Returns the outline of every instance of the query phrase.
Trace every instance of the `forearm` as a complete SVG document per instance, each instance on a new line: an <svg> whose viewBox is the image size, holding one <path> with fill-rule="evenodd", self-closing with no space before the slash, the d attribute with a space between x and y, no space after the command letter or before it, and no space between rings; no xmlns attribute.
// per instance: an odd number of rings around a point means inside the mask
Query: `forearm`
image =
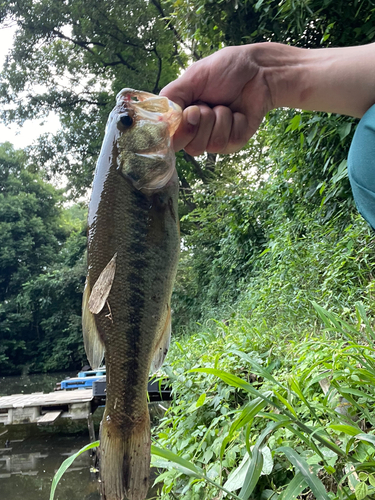
<svg viewBox="0 0 375 500"><path fill-rule="evenodd" d="M375 103L375 44L355 47L320 49L303 49L285 45L270 43L249 45L249 56L256 61L270 92L271 107L291 107L309 110L332 112L357 117L361 117L371 105Z"/></svg>

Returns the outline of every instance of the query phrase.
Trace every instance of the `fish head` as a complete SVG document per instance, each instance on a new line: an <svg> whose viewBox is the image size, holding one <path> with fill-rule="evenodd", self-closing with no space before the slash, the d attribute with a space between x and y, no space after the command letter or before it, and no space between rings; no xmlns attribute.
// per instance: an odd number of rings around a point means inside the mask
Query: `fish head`
<svg viewBox="0 0 375 500"><path fill-rule="evenodd" d="M175 169L175 157L172 145L172 137L181 120L182 114L181 108L167 98L145 92L128 89L123 89L117 96L117 103L110 116L108 126L113 130L117 149L117 167L122 175L131 182L136 189L144 191L156 190L164 187L172 177Z"/></svg>

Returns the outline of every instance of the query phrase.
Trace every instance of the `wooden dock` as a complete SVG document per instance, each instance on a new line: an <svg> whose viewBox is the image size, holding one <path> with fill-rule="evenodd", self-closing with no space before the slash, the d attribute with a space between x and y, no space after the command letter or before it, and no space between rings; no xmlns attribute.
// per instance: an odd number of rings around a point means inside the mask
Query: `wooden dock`
<svg viewBox="0 0 375 500"><path fill-rule="evenodd" d="M98 405L93 406L94 399L92 389L76 389L78 390L61 391L57 391L50 393L44 393L22 394L0 397L0 423L7 425L30 423L36 423L39 425L50 425L60 418L69 418L73 420L88 419Z"/></svg>
<svg viewBox="0 0 375 500"><path fill-rule="evenodd" d="M8 425L25 424L51 425L61 418L67 418L73 420L87 420L91 440L95 440L95 435L92 415L99 406L105 404L106 392L106 384L105 377L101 377L92 388L86 388L66 390L60 390L49 393L45 393L41 392L29 394L19 394L0 397L0 424ZM164 385L160 387L158 381L150 379L148 386L148 391L149 401L167 401L171 399L171 388Z"/></svg>

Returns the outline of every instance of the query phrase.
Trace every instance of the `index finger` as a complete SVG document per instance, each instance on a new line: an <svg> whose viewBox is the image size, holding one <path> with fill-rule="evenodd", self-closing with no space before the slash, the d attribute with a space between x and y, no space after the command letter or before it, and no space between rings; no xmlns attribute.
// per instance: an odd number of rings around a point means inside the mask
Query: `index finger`
<svg viewBox="0 0 375 500"><path fill-rule="evenodd" d="M160 91L160 95L166 97L177 104L183 109L184 109L192 103L194 102L194 93L191 89L189 85L185 87L185 85L181 85L180 78L170 83L166 86Z"/></svg>

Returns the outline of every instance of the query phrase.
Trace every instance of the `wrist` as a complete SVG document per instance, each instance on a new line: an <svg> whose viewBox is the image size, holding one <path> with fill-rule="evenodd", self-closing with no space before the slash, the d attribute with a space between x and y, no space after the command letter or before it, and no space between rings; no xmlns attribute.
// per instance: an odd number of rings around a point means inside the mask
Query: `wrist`
<svg viewBox="0 0 375 500"><path fill-rule="evenodd" d="M281 107L300 107L305 95L308 91L309 73L309 67L307 54L308 50L272 42L266 42L249 46L252 51L251 56L257 65L265 83L268 88L270 98L269 109Z"/></svg>
<svg viewBox="0 0 375 500"><path fill-rule="evenodd" d="M253 44L253 55L269 90L272 108L281 107L290 107L308 110L338 113L360 118L371 105L375 103L375 44L343 48L305 49L274 43Z"/></svg>

